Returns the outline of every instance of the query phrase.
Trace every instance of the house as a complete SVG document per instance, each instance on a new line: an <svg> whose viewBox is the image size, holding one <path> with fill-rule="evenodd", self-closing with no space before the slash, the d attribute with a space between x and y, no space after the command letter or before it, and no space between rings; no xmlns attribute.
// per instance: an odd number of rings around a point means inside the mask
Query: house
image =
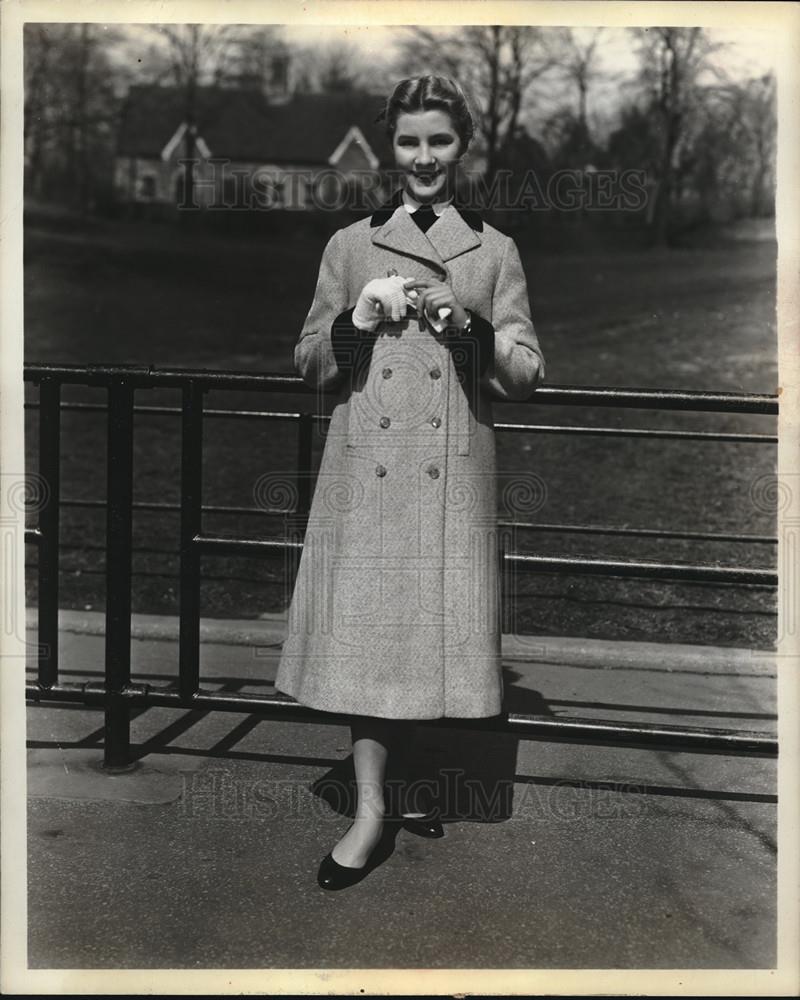
<svg viewBox="0 0 800 1000"><path fill-rule="evenodd" d="M297 93L276 98L257 86L206 86L197 88L190 114L185 92L179 88L153 85L131 87L123 107L114 166L114 186L117 199L122 203L243 210L258 208L305 209L347 207L342 200L372 189L377 197L387 188L382 172L391 166L391 148L382 127L375 122L384 98L361 93ZM185 159L193 161L192 183L188 196L184 191Z"/></svg>

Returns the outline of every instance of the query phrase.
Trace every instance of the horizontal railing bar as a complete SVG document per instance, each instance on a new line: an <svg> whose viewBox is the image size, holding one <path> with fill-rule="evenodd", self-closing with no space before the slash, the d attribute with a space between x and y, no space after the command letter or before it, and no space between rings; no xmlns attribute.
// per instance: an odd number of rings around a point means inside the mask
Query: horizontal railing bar
<svg viewBox="0 0 800 1000"><path fill-rule="evenodd" d="M591 387L552 385L545 385L536 389L532 397L524 402L561 405L596 406L653 409L684 410L747 413L769 415L778 415L778 396L768 394L742 394L723 392L663 389L623 389L615 387Z"/></svg>
<svg viewBox="0 0 800 1000"><path fill-rule="evenodd" d="M153 366L99 365L82 366L61 364L28 363L23 367L26 380L36 382L44 378L77 384L106 385L110 380L122 378L138 387L181 386L189 380L204 389L264 390L298 392L308 395L317 393L318 389L308 385L297 375L216 370L157 368ZM773 414L778 414L778 399L776 395L666 389L649 389L552 385L542 385L526 400L517 402L567 405Z"/></svg>
<svg viewBox="0 0 800 1000"><path fill-rule="evenodd" d="M242 539L202 535L194 537L194 541L202 551L217 554L256 556L262 552L271 551L302 550L303 546L302 542L288 542L284 540L260 539Z"/></svg>
<svg viewBox="0 0 800 1000"><path fill-rule="evenodd" d="M248 410L243 410L219 408L204 409L204 417L219 418L260 418L298 420L304 415L299 412ZM141 404L134 407L134 413L149 416L180 416L182 412L180 407ZM97 412L107 412L107 404L73 401L62 401L61 410ZM38 410L40 405L34 401L23 404L25 409ZM320 415L311 415L321 420L330 420L330 416Z"/></svg>
<svg viewBox="0 0 800 1000"><path fill-rule="evenodd" d="M658 440L671 439L715 442L777 444L778 436L753 433L711 432L662 429L597 427L519 423L494 423L494 431L516 433L527 432L604 437L639 438ZM299 420L303 414L295 412L211 408L204 410L204 417L231 419L254 419ZM178 416L182 413L179 407L142 405L134 407L134 413L149 416ZM61 410L100 412L107 411L104 403L62 402ZM311 419L324 423L330 423L330 415L312 414ZM38 403L30 402L25 404L25 409L38 410Z"/></svg>
<svg viewBox="0 0 800 1000"><path fill-rule="evenodd" d="M571 572L597 575L713 582L724 584L747 584L776 587L778 582L778 575L776 571L764 569L751 569L740 567L710 567L676 563L663 563L632 561L593 560L567 557L550 557L525 554L513 554L505 553L505 560L516 568L529 572Z"/></svg>
<svg viewBox="0 0 800 1000"><path fill-rule="evenodd" d="M764 535L681 531L619 527L600 525L581 525L511 521L498 521L498 527L513 527L528 530L561 533L650 538L673 540L684 540L767 544L777 544L777 537Z"/></svg>
<svg viewBox="0 0 800 1000"><path fill-rule="evenodd" d="M231 370L175 369L143 365L117 365L91 364L87 366L64 364L31 363L24 365L25 380L36 382L42 379L56 380L62 383L103 386L114 380L123 378L131 385L138 388L171 387L180 388L188 382L195 383L201 390L224 389L251 391L285 391L304 394L316 394L317 390L309 386L297 375L264 373L256 374Z"/></svg>
<svg viewBox="0 0 800 1000"><path fill-rule="evenodd" d="M421 726L512 733L528 739L709 753L774 757L778 751L777 740L770 735L755 731L736 731L698 727L671 726L651 723L622 723L612 720L538 716L513 713L484 719L447 718L421 721ZM182 697L179 692L144 684L132 684L114 696L124 698L134 707L170 707L187 710L248 712L288 721L349 725L352 720L350 716L312 710L291 700L276 696L241 693L231 694L201 691L190 697ZM45 689L34 683L26 685L26 697L33 701L79 702L95 706L103 705L108 695L102 683L61 683Z"/></svg>
<svg viewBox="0 0 800 1000"><path fill-rule="evenodd" d="M529 424L518 424L496 423L494 429L499 432L529 432L586 436L689 440L714 442L776 444L779 438L775 435L749 433L687 431L664 429L596 427Z"/></svg>
<svg viewBox="0 0 800 1000"><path fill-rule="evenodd" d="M697 582L712 582L722 584L744 584L777 587L778 572L765 569L750 569L742 567L704 567L690 564L600 560L504 553L505 562L526 572L556 572L655 579L686 580ZM262 552L302 548L302 543L273 540L246 540L216 536L199 535L193 540L201 549L210 553L249 556L257 556Z"/></svg>
<svg viewBox="0 0 800 1000"><path fill-rule="evenodd" d="M227 506L208 505L203 505L201 510L205 513L216 514L229 514L270 515L277 516L292 515L293 511L282 508L262 508ZM159 513L180 512L180 505L163 502L134 502L131 509ZM72 499L61 501L61 506L78 508L105 509L106 503L102 500L84 500Z"/></svg>
<svg viewBox="0 0 800 1000"><path fill-rule="evenodd" d="M716 392L705 390L677 389L623 389L613 386L541 385L526 402L562 406L606 406L638 409L715 411L719 413L741 413L778 414L778 397L767 393Z"/></svg>
<svg viewBox="0 0 800 1000"><path fill-rule="evenodd" d="M661 539L770 544L777 544L777 537L762 535L659 530L608 526L579 525L498 520L497 527L511 527L537 531L637 537L649 537ZM299 517L297 510L284 508L262 508L221 505L202 505L202 513L233 515L261 515ZM159 513L180 511L180 505L161 502L135 502L132 509ZM104 500L63 499L60 506L80 508L104 509L106 505Z"/></svg>

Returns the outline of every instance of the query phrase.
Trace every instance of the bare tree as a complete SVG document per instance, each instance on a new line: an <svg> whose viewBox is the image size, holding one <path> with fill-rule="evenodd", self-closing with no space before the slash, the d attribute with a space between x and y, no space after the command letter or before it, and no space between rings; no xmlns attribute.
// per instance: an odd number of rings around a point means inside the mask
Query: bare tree
<svg viewBox="0 0 800 1000"><path fill-rule="evenodd" d="M55 192L58 197L75 202L83 211L89 207L96 185L99 160L118 109L112 68L107 54L117 35L94 24L52 24L32 23L25 26L25 142L29 190L38 195Z"/></svg>
<svg viewBox="0 0 800 1000"><path fill-rule="evenodd" d="M213 25L190 24L182 25L161 24L151 27L163 39L165 60L163 75L176 86L188 88L213 82L223 71L225 61L230 55L232 43L237 40L233 24Z"/></svg>
<svg viewBox="0 0 800 1000"><path fill-rule="evenodd" d="M717 89L716 95L725 112L722 116L727 134L737 152L736 159L746 172L740 182L748 191L748 209L750 215L757 216L772 206L773 200L771 189L774 175L777 133L776 114L776 84L773 74L767 74L739 83L731 83Z"/></svg>
<svg viewBox="0 0 800 1000"><path fill-rule="evenodd" d="M186 126L184 145L183 202L191 205L193 200L193 164L197 131L198 91L201 86L219 79L223 73L226 57L230 56L231 44L235 38L234 26L226 24L220 25L187 24L183 25L160 24L152 27L159 34L165 43L164 55L165 59L160 77L167 80L183 92L183 119Z"/></svg>
<svg viewBox="0 0 800 1000"><path fill-rule="evenodd" d="M452 32L418 27L409 28L410 35L401 41L398 68L405 73L425 72L450 76L460 83L474 103L480 135L484 147L487 177L491 179L505 159L517 133L521 115L533 85L557 65L557 57L546 29L526 26L496 25L492 26L467 26Z"/></svg>
<svg viewBox="0 0 800 1000"><path fill-rule="evenodd" d="M42 195L43 171L47 130L52 116L52 90L53 70L57 55L56 40L50 30L53 26L34 22L25 25L24 31L25 53L24 65L25 87L24 141L27 163L27 181L33 194Z"/></svg>
<svg viewBox="0 0 800 1000"><path fill-rule="evenodd" d="M599 61L600 55L598 45L605 28L593 28L584 36L574 29L566 29L562 37L563 53L560 59L560 70L568 82L577 89L577 120L588 135L587 107L590 87L602 74Z"/></svg>
<svg viewBox="0 0 800 1000"><path fill-rule="evenodd" d="M303 92L368 92L383 93L386 87L386 79L390 61L387 56L367 59L363 51L351 42L335 40L328 43L293 47L292 54L294 84L296 89Z"/></svg>
<svg viewBox="0 0 800 1000"><path fill-rule="evenodd" d="M670 216L683 148L698 110L702 105L705 95L700 79L704 71L709 68L709 56L721 47L719 43L712 42L706 31L698 27L655 27L631 29L638 42L640 62L639 81L644 90L648 108L657 116L660 128L661 150L658 181L659 185L653 217L653 239L656 244L666 244Z"/></svg>
<svg viewBox="0 0 800 1000"><path fill-rule="evenodd" d="M327 46L317 53L318 61L318 84L320 90L330 92L354 91L361 86L361 78L360 55L352 44L339 42Z"/></svg>
<svg viewBox="0 0 800 1000"><path fill-rule="evenodd" d="M540 121L538 130L549 151L555 166L568 168L582 168L596 161L600 151L593 139L588 119L589 94L593 84L613 77L601 67L599 44L605 28L577 29L553 29L553 40L551 48L558 62L553 77L565 88L561 96L562 103L551 113Z"/></svg>
<svg viewBox="0 0 800 1000"><path fill-rule="evenodd" d="M283 91L287 82L288 50L281 37L279 30L272 26L255 27L241 26L227 34L224 45L216 62L214 76L215 82L229 82L239 85L253 85Z"/></svg>

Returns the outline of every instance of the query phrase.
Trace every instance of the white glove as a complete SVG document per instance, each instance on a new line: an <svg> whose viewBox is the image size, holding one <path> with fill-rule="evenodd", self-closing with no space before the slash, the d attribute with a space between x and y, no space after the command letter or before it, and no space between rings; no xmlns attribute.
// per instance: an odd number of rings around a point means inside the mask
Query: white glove
<svg viewBox="0 0 800 1000"><path fill-rule="evenodd" d="M446 326L446 320L451 314L452 310L448 307L443 307L438 310L438 320L433 320L426 312L425 317L429 325L439 334ZM408 306L417 311L417 301L420 293L415 289L405 291ZM392 270L389 275L397 273Z"/></svg>
<svg viewBox="0 0 800 1000"><path fill-rule="evenodd" d="M397 322L405 316L407 305L406 293L404 287L405 279L399 276L374 279L368 282L362 290L352 316L353 325L362 330L373 331L384 320Z"/></svg>

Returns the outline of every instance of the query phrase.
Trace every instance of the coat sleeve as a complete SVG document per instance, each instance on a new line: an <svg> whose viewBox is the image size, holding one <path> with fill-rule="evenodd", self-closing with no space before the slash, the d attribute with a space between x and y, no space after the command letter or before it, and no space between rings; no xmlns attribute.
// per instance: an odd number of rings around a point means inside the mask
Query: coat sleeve
<svg viewBox="0 0 800 1000"><path fill-rule="evenodd" d="M523 400L529 398L536 386L544 377L544 358L532 323L526 278L516 244L509 237L501 261L493 298L491 322L495 332L493 356L480 382L492 395L509 400Z"/></svg>
<svg viewBox="0 0 800 1000"><path fill-rule="evenodd" d="M340 233L336 232L330 239L323 252L313 301L294 350L294 366L306 383L314 388L337 388L343 381L347 370L353 366L371 343L373 337L352 326L352 304L348 302L348 284L345 273L346 259L340 244Z"/></svg>

